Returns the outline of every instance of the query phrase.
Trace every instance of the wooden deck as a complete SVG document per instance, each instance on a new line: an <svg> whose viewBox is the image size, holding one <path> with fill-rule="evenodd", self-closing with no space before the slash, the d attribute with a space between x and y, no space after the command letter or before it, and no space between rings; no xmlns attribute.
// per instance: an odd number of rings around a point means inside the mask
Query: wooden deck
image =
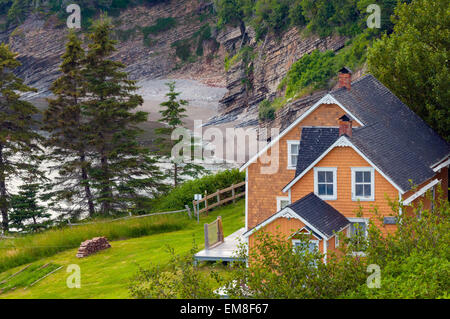
<svg viewBox="0 0 450 319"><path fill-rule="evenodd" d="M242 235L245 231L245 228L242 228L230 235L225 238L223 243L207 250L203 250L194 255L195 259L198 261L222 261L227 262L234 261L238 259L236 256L238 250L238 246L244 242Z"/></svg>

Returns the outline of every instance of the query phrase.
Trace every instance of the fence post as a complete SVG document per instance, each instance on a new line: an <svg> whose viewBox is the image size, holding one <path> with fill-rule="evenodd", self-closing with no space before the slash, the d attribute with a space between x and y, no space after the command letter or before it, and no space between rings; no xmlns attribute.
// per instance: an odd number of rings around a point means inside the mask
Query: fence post
<svg viewBox="0 0 450 319"><path fill-rule="evenodd" d="M217 202L219 206L220 200L220 190L218 190L217 193Z"/></svg>
<svg viewBox="0 0 450 319"><path fill-rule="evenodd" d="M196 211L196 201L194 200L192 201L193 207L194 216L196 216L197 212Z"/></svg>
<svg viewBox="0 0 450 319"><path fill-rule="evenodd" d="M187 205L185 205L185 207L189 216L190 220L192 218L191 215L191 211L189 206Z"/></svg>
<svg viewBox="0 0 450 319"><path fill-rule="evenodd" d="M205 190L205 210L207 217L208 215L208 203L207 194L207 190Z"/></svg>
<svg viewBox="0 0 450 319"><path fill-rule="evenodd" d="M208 228L208 224L204 224L205 241L205 250L208 250L209 248L209 243Z"/></svg>
<svg viewBox="0 0 450 319"><path fill-rule="evenodd" d="M235 192L234 183L232 186L232 193L233 203L235 203Z"/></svg>
<svg viewBox="0 0 450 319"><path fill-rule="evenodd" d="M218 235L218 241L223 242L224 240L223 230L222 225L222 220L221 216L218 216L218 225L217 229Z"/></svg>

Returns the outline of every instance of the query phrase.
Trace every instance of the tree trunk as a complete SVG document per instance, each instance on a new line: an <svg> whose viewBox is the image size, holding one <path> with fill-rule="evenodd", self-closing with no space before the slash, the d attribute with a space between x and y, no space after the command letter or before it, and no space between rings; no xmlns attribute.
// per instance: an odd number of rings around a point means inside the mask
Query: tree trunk
<svg viewBox="0 0 450 319"><path fill-rule="evenodd" d="M106 215L106 214L110 213L111 209L111 206L110 201L112 197L112 195L111 188L109 184L110 182L108 161L106 156L102 155L101 160L101 165L104 177L103 175L102 177L103 181L102 182L103 184L101 197L103 197L103 199L101 205L102 213ZM104 199L106 198L107 200Z"/></svg>
<svg viewBox="0 0 450 319"><path fill-rule="evenodd" d="M0 209L2 217L2 227L5 232L7 232L9 228L8 208L7 199L7 194L5 178L5 172L3 154L3 145L0 144Z"/></svg>
<svg viewBox="0 0 450 319"><path fill-rule="evenodd" d="M92 217L95 215L95 208L92 194L89 183L87 170L85 165L86 161L85 155L82 151L80 155L81 169L81 181L82 185L84 185L85 194L88 202L89 216Z"/></svg>

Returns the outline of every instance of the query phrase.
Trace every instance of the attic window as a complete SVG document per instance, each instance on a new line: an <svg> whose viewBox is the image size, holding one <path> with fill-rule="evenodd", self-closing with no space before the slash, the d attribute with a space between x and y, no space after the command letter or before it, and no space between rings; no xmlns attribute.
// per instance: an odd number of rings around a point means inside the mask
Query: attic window
<svg viewBox="0 0 450 319"><path fill-rule="evenodd" d="M288 169L295 169L297 165L299 150L300 142L298 141L287 141L288 153Z"/></svg>

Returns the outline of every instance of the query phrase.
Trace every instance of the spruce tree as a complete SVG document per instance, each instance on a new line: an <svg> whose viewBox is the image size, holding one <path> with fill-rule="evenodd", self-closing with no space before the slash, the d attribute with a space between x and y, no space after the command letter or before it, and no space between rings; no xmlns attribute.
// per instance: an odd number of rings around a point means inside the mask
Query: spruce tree
<svg viewBox="0 0 450 319"><path fill-rule="evenodd" d="M59 68L62 74L52 85L50 89L55 97L48 100L49 106L45 113L44 121L46 130L50 132L47 144L51 150L51 158L55 164L53 168L58 171L58 176L54 181L53 186L57 189L53 193L56 202L67 201L68 203L66 210L72 215L82 213L86 207L91 217L95 214L94 198L91 189L88 172L90 167L89 151L87 145L87 130L84 119L81 113L81 102L86 99L85 88L86 83L82 74L84 66L85 54L80 40L74 31L70 31L65 52L62 56L62 63Z"/></svg>
<svg viewBox="0 0 450 319"><path fill-rule="evenodd" d="M38 124L34 116L38 114L38 110L30 103L20 99L21 95L26 92L35 91L23 83L23 80L14 75L13 70L20 66L20 62L16 59L17 54L12 52L6 44L2 43L0 45L0 209L2 217L2 226L4 231L8 231L9 220L8 215L11 199L9 193L10 185L14 179L23 179L29 175L34 176L38 176L41 174L35 169L39 166L41 148L39 143L43 138L34 130Z"/></svg>
<svg viewBox="0 0 450 319"><path fill-rule="evenodd" d="M147 121L147 113L135 109L143 103L142 96L135 94L137 87L135 81L129 80L127 73L123 71L125 66L120 62L111 60L110 56L115 52L115 41L111 39L112 33L110 19L103 17L93 25L93 29L89 36L89 42L84 75L87 82L87 99L82 106L82 113L88 118L87 125L89 129L89 144L95 153L93 163L90 172L94 187L97 191L96 200L101 207L101 214L129 211L136 209L149 193L155 195L161 191L163 175L156 165L156 160L151 155L148 149L140 145L137 139L142 132L138 125Z"/></svg>
<svg viewBox="0 0 450 319"><path fill-rule="evenodd" d="M40 186L42 185L34 183L35 184L26 183L21 186L18 194L11 196L11 210L9 218L10 218L10 228L14 228L19 232L35 232L46 228L50 223L50 214L46 212L46 208L38 203L38 194Z"/></svg>
<svg viewBox="0 0 450 319"><path fill-rule="evenodd" d="M171 136L173 131L178 128L181 128L184 124L183 120L186 116L185 114L186 110L184 106L188 106L188 101L178 98L181 93L179 92L175 92L175 82L166 83L170 91L166 95L169 99L159 105L163 108L159 111L162 117L158 120L166 127L155 129L155 133L160 136L157 140L160 155L170 155L172 149L176 144L181 142L181 138L177 140L171 140ZM188 176L194 178L208 171L202 167L190 161L192 158L187 162L181 163L176 159L171 158L171 164L173 169L169 170L168 175L173 181L174 188ZM191 139L188 146L192 149L193 139Z"/></svg>

